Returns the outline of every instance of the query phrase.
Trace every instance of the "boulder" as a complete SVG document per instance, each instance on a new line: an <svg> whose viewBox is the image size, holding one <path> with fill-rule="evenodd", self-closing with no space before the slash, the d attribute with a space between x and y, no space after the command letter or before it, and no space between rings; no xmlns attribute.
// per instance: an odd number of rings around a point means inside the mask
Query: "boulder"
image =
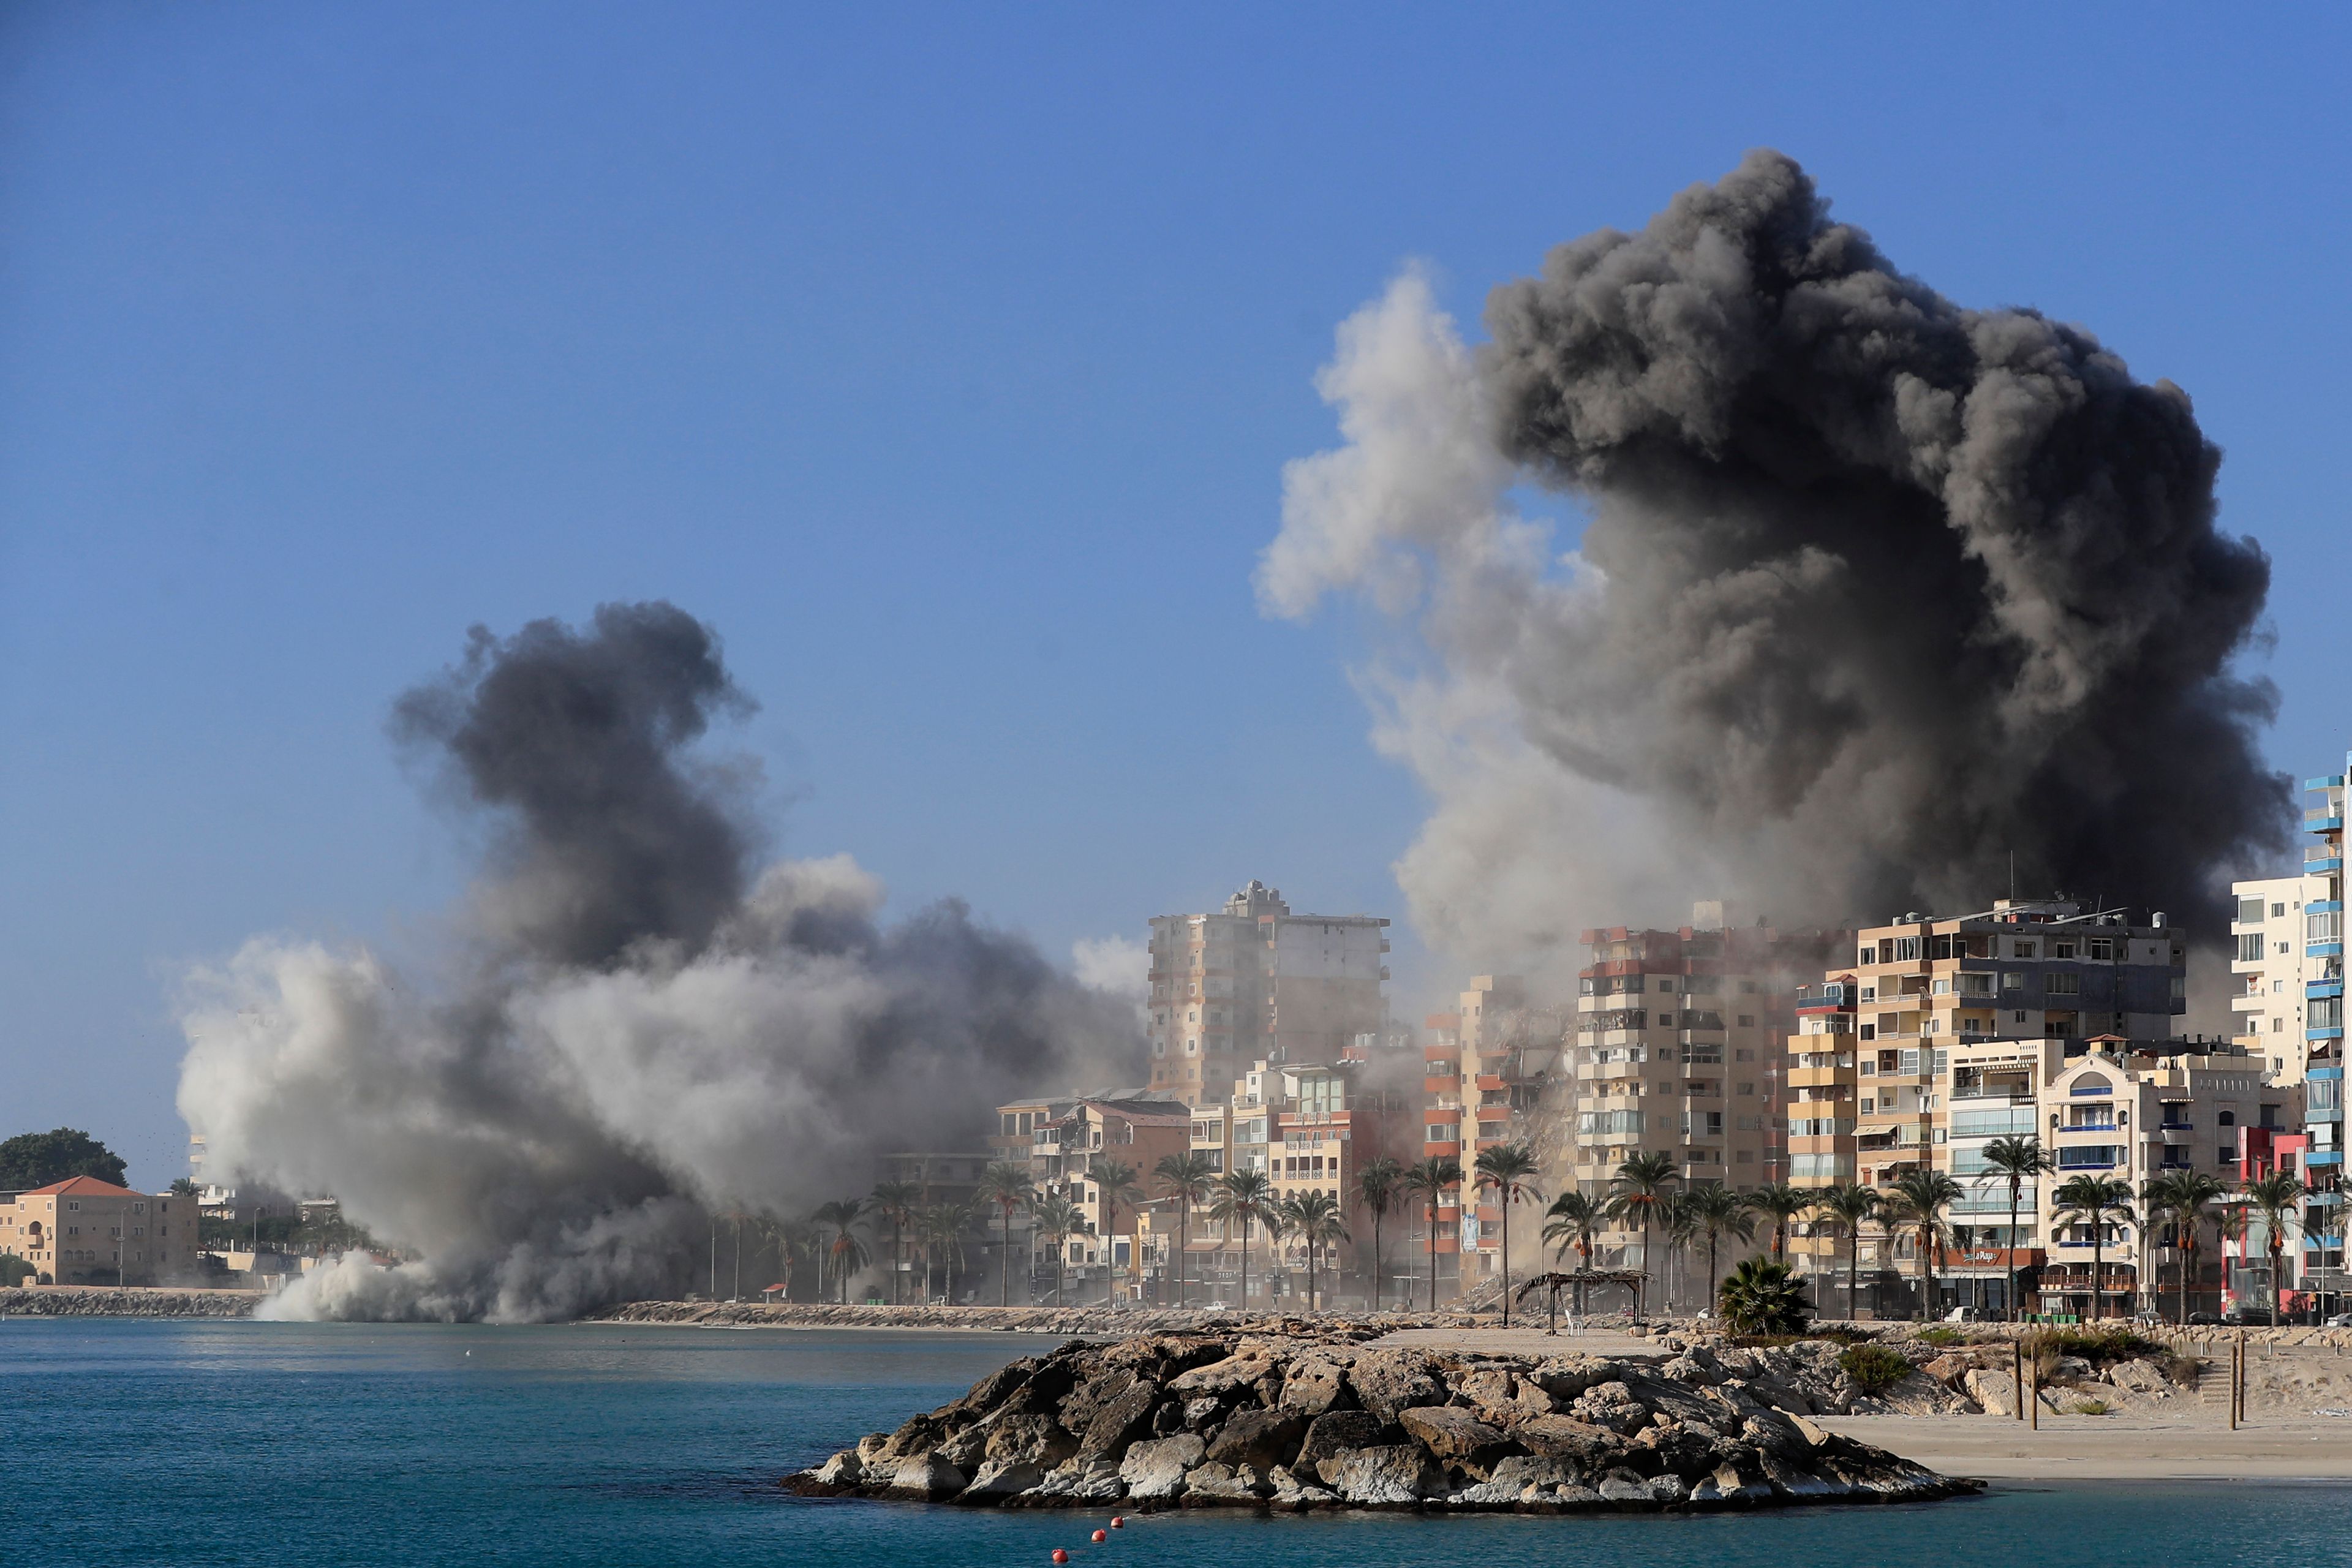
<svg viewBox="0 0 2352 1568"><path fill-rule="evenodd" d="M1271 1480L1262 1479L1263 1473L1244 1468L1239 1468L1217 1462L1206 1462L1192 1469L1184 1476L1185 1500L1188 1505L1249 1505L1273 1494Z"/></svg>
<svg viewBox="0 0 2352 1568"><path fill-rule="evenodd" d="M983 1461L970 1485L956 1498L959 1502L981 1504L1000 1502L1040 1486L1046 1473L1037 1465L1023 1460L1001 1459Z"/></svg>
<svg viewBox="0 0 2352 1568"><path fill-rule="evenodd" d="M1387 1424L1394 1424L1400 1412L1407 1408L1442 1404L1446 1393L1432 1373L1425 1354L1411 1349L1381 1349L1360 1352L1349 1373L1349 1383L1361 1406Z"/></svg>
<svg viewBox="0 0 2352 1568"><path fill-rule="evenodd" d="M889 1495L929 1500L952 1496L964 1490L970 1479L935 1453L898 1459L884 1489Z"/></svg>
<svg viewBox="0 0 2352 1568"><path fill-rule="evenodd" d="M1082 1434L1087 1431L1097 1414L1131 1391L1137 1381L1135 1371L1127 1367L1108 1367L1076 1384L1061 1403L1058 1413L1060 1423L1070 1432Z"/></svg>
<svg viewBox="0 0 2352 1568"><path fill-rule="evenodd" d="M1634 1398L1627 1383L1612 1379L1588 1388L1570 1405L1570 1412L1580 1420L1626 1436L1647 1424L1651 1413L1648 1407Z"/></svg>
<svg viewBox="0 0 2352 1568"><path fill-rule="evenodd" d="M1289 1463L1297 1457L1310 1418L1300 1410L1278 1406L1269 1409L1243 1409L1232 1416L1207 1447L1208 1459L1238 1468L1245 1465L1265 1471Z"/></svg>
<svg viewBox="0 0 2352 1568"><path fill-rule="evenodd" d="M2018 1410L2017 1393L2013 1372L1974 1369L1965 1374L1964 1386L1967 1394L1986 1414L2013 1417Z"/></svg>
<svg viewBox="0 0 2352 1568"><path fill-rule="evenodd" d="M1206 1447L1197 1435L1183 1434L1164 1438L1137 1442L1128 1447L1119 1473L1131 1500L1139 1502L1171 1500L1183 1493L1186 1473L1201 1463Z"/></svg>
<svg viewBox="0 0 2352 1568"><path fill-rule="evenodd" d="M1117 1459L1133 1440L1147 1434L1158 1391L1149 1382L1138 1381L1099 1408L1081 1436L1076 1457L1082 1460Z"/></svg>
<svg viewBox="0 0 2352 1568"><path fill-rule="evenodd" d="M1417 1444L1401 1444L1354 1449L1318 1462L1315 1469L1318 1479L1340 1499L1360 1507L1405 1507L1444 1492L1443 1478L1433 1459Z"/></svg>
<svg viewBox="0 0 2352 1568"><path fill-rule="evenodd" d="M1023 1460L1050 1470L1071 1458L1077 1449L1077 1440L1049 1415L1027 1415L994 1420L983 1454L988 1460Z"/></svg>
<svg viewBox="0 0 2352 1568"><path fill-rule="evenodd" d="M812 1474L816 1483L828 1487L847 1487L858 1485L864 1479L864 1466L855 1450L845 1450L835 1454Z"/></svg>
<svg viewBox="0 0 2352 1568"><path fill-rule="evenodd" d="M1388 1429L1379 1418L1363 1410L1334 1411L1316 1418L1308 1427L1291 1468L1303 1474L1315 1474L1320 1461L1349 1450L1378 1446Z"/></svg>
<svg viewBox="0 0 2352 1568"><path fill-rule="evenodd" d="M1181 1407L1181 1423L1185 1429L1197 1431L1212 1425L1218 1419L1224 1407L1223 1401L1215 1394L1195 1396L1185 1401Z"/></svg>
<svg viewBox="0 0 2352 1568"><path fill-rule="evenodd" d="M1576 1485L1578 1477L1553 1459L1540 1455L1523 1454L1506 1456L1496 1462L1489 1474L1487 1485L1521 1492L1536 1488Z"/></svg>
<svg viewBox="0 0 2352 1568"><path fill-rule="evenodd" d="M1763 1477L1759 1467L1753 1474L1744 1474L1738 1466L1727 1463L1720 1466L1708 1477L1693 1488L1690 1500L1702 1503L1709 1502L1745 1506L1769 1501L1772 1494L1771 1486Z"/></svg>
<svg viewBox="0 0 2352 1568"><path fill-rule="evenodd" d="M1500 1426L1513 1408L1514 1380L1508 1368L1482 1367L1466 1373L1454 1384L1454 1394L1457 1401L1477 1414L1480 1419Z"/></svg>
<svg viewBox="0 0 2352 1568"><path fill-rule="evenodd" d="M1557 1403L1572 1402L1591 1387L1614 1376L1612 1364L1590 1356L1548 1358L1538 1363L1524 1376Z"/></svg>
<svg viewBox="0 0 2352 1568"><path fill-rule="evenodd" d="M1284 1376L1280 1403L1285 1407L1301 1411L1312 1419L1351 1402L1348 1381L1348 1362L1334 1356L1309 1354L1294 1361Z"/></svg>
<svg viewBox="0 0 2352 1568"><path fill-rule="evenodd" d="M1255 1384L1278 1370L1271 1352L1261 1345L1253 1345L1233 1355L1182 1373L1169 1383L1168 1392L1180 1395L1205 1394L1225 1396Z"/></svg>
<svg viewBox="0 0 2352 1568"><path fill-rule="evenodd" d="M1505 1456L1507 1440L1502 1431L1477 1419L1468 1409L1451 1405L1412 1407L1399 1413L1399 1423L1437 1458L1483 1478L1496 1460Z"/></svg>
<svg viewBox="0 0 2352 1568"><path fill-rule="evenodd" d="M1287 1468L1276 1468L1271 1474L1270 1479L1275 1489L1270 1506L1279 1510L1302 1510L1330 1505L1338 1500L1335 1494L1317 1485L1302 1481Z"/></svg>
<svg viewBox="0 0 2352 1568"><path fill-rule="evenodd" d="M2169 1392L2170 1383L2162 1371L2153 1363L2143 1359L2135 1359L2117 1363L2106 1370L2105 1380L2116 1387L2142 1394Z"/></svg>
<svg viewBox="0 0 2352 1568"><path fill-rule="evenodd" d="M1564 1468L1570 1473L1580 1473L1600 1458L1619 1451L1622 1441L1614 1432L1561 1415L1549 1415L1524 1419L1513 1428L1512 1435L1525 1448Z"/></svg>

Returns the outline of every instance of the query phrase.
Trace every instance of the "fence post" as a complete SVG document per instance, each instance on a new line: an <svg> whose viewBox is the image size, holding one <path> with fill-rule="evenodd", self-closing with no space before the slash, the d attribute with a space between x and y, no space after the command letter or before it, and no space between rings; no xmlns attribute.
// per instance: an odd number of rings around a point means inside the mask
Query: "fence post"
<svg viewBox="0 0 2352 1568"><path fill-rule="evenodd" d="M2015 1401L2015 1417L2021 1421L2026 1419L2024 1364L2021 1338L2013 1342Z"/></svg>

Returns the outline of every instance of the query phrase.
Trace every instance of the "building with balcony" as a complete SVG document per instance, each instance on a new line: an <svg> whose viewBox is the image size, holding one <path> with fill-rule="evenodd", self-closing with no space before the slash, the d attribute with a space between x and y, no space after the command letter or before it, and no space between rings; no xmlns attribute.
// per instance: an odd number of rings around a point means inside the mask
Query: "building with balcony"
<svg viewBox="0 0 2352 1568"><path fill-rule="evenodd" d="M1371 916L1294 915L1278 892L1254 879L1214 913L1162 916L1150 921L1149 1032L1151 1052L1151 1086L1197 1107L1218 1103L1232 1095L1234 1080L1251 1061L1327 1065L1339 1061L1360 1036L1382 1030L1387 1021L1384 994L1387 920Z"/></svg>
<svg viewBox="0 0 2352 1568"><path fill-rule="evenodd" d="M989 1141L992 1159L1024 1164L1036 1191L1067 1196L1086 1212L1086 1230L1065 1243L1064 1277L1066 1292L1073 1281L1095 1280L1097 1290L1108 1293L1118 1276L1131 1278L1136 1258L1132 1204L1111 1205L1085 1173L1097 1158L1134 1168L1138 1184L1150 1191L1150 1173L1160 1157L1187 1148L1192 1120L1188 1108L1175 1097L1138 1089L1091 1095L1036 1097L998 1105L999 1131ZM1014 1279L1051 1278L1055 1267L1049 1243L1036 1234L1029 1214L1016 1210L1011 1226ZM991 1214L984 1243L992 1252L1001 1248L1002 1219ZM919 1161L926 1156L894 1156L900 1161Z"/></svg>
<svg viewBox="0 0 2352 1568"><path fill-rule="evenodd" d="M89 1176L77 1176L32 1190L0 1192L0 1253L19 1256L35 1272L28 1278L33 1284L147 1286L178 1282L194 1276L198 1268L199 1240L197 1201L192 1197L139 1193Z"/></svg>

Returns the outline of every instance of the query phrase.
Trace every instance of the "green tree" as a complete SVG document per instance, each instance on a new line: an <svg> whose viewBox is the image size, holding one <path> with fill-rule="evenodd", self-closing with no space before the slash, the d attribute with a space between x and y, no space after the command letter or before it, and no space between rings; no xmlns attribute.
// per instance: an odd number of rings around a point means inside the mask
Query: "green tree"
<svg viewBox="0 0 2352 1568"><path fill-rule="evenodd" d="M168 1190L171 1194L176 1196L194 1197L199 1195L199 1188L191 1177L183 1176L175 1178L170 1184Z"/></svg>
<svg viewBox="0 0 2352 1568"><path fill-rule="evenodd" d="M2053 1226L2087 1220L2092 1233L2091 1318L2105 1317L2104 1267L2104 1231L2110 1217L2130 1221L2135 1213L2129 1184L2116 1178L2086 1173L2069 1178L2053 1191Z"/></svg>
<svg viewBox="0 0 2352 1568"><path fill-rule="evenodd" d="M1789 1267L1768 1258L1752 1257L1742 1261L1722 1283L1714 1298L1725 1324L1734 1333L1754 1335L1798 1334L1805 1331L1807 1313L1803 1294Z"/></svg>
<svg viewBox="0 0 2352 1568"><path fill-rule="evenodd" d="M1848 1322L1855 1321L1858 1277L1858 1247L1862 1225L1880 1216L1885 1200L1875 1189L1864 1184L1856 1184L1831 1187L1821 1192L1814 1206L1818 1211L1827 1213L1846 1228L1849 1254Z"/></svg>
<svg viewBox="0 0 2352 1568"><path fill-rule="evenodd" d="M2054 1170L2053 1157L2032 1135L1998 1137L1985 1145L1982 1153L1986 1172L1980 1180L2006 1184L2010 1221L2008 1246L2011 1265L2006 1271L2007 1314L2013 1321L2020 1314L2019 1270L2013 1261L2019 1247L2019 1218L2024 1184Z"/></svg>
<svg viewBox="0 0 2352 1568"><path fill-rule="evenodd" d="M75 1176L89 1176L121 1187L126 1184L126 1162L84 1131L60 1127L47 1132L26 1132L0 1142L0 1189L21 1191L50 1185Z"/></svg>
<svg viewBox="0 0 2352 1568"><path fill-rule="evenodd" d="M1086 1178L1098 1186L1103 1205L1103 1237L1107 1302L1111 1299L1113 1289L1110 1280L1117 1214L1120 1205L1138 1205L1144 1195L1132 1165L1097 1156L1087 1168ZM1130 1251L1130 1268L1140 1268L1140 1240L1139 1226Z"/></svg>
<svg viewBox="0 0 2352 1568"><path fill-rule="evenodd" d="M1912 1230L1917 1259L1923 1316L1933 1318L1935 1302L1940 1300L1939 1273L1935 1293L1930 1295L1930 1248L1940 1254L1947 1233L1944 1211L1965 1195L1964 1188L1947 1172L1917 1167L1906 1172L1893 1184L1892 1210L1894 1221Z"/></svg>
<svg viewBox="0 0 2352 1568"><path fill-rule="evenodd" d="M971 1224L975 1211L967 1204L943 1203L919 1208L913 1216L913 1228L924 1264L924 1296L929 1298L933 1268L943 1266L945 1273L945 1300L952 1305L954 1299L953 1286L956 1271L963 1258L963 1237Z"/></svg>
<svg viewBox="0 0 2352 1568"><path fill-rule="evenodd" d="M1000 1211L1003 1230L1000 1287L1000 1307L1009 1306L1009 1280L1011 1269L1010 1230L1013 1214L1031 1202L1036 1190L1026 1167L1017 1162L994 1162L987 1165L976 1188L977 1201L994 1205Z"/></svg>
<svg viewBox="0 0 2352 1568"><path fill-rule="evenodd" d="M1429 1310L1434 1312L1439 1213L1443 1193L1463 1182L1463 1171L1458 1160L1445 1156L1429 1156L1406 1168L1401 1181L1406 1190L1424 1194L1428 1224Z"/></svg>
<svg viewBox="0 0 2352 1568"><path fill-rule="evenodd" d="M904 1260L904 1235L925 1194L921 1183L909 1180L889 1180L876 1184L869 1199L875 1212L890 1225L892 1237L890 1301L895 1305L900 1300L900 1276Z"/></svg>
<svg viewBox="0 0 2352 1568"><path fill-rule="evenodd" d="M1380 1311L1381 1304L1381 1272L1383 1266L1382 1226L1386 1213L1393 1206L1402 1190L1403 1168L1394 1158L1381 1157L1366 1163L1358 1173L1358 1197L1371 1215L1375 1233L1369 1297L1371 1311Z"/></svg>
<svg viewBox="0 0 2352 1568"><path fill-rule="evenodd" d="M1307 1245L1310 1314L1318 1310L1318 1256L1333 1242L1350 1238L1338 1199L1321 1192L1307 1192L1285 1201L1281 1206L1281 1219L1290 1234L1300 1237Z"/></svg>
<svg viewBox="0 0 2352 1568"><path fill-rule="evenodd" d="M1163 1156L1153 1168L1162 1197L1178 1205L1180 1234L1173 1271L1175 1306L1185 1305L1184 1265L1188 1257L1190 1215L1194 1208L1206 1203L1215 1184L1215 1164L1206 1152L1194 1152Z"/></svg>
<svg viewBox="0 0 2352 1568"><path fill-rule="evenodd" d="M842 1304L846 1305L848 1279L871 1259L856 1227L862 1223L868 1206L866 1199L843 1199L824 1204L812 1213L812 1223L832 1233L822 1255L832 1274ZM823 1273L821 1269L820 1290L823 1287Z"/></svg>
<svg viewBox="0 0 2352 1568"><path fill-rule="evenodd" d="M1679 1179L1671 1155L1662 1152L1638 1152L1622 1163L1612 1179L1607 1212L1611 1219L1620 1224L1633 1224L1642 1238L1642 1269L1645 1276L1650 1268L1650 1234L1653 1224L1662 1216ZM1643 1310L1644 1282L1636 1282L1635 1313L1638 1318Z"/></svg>
<svg viewBox="0 0 2352 1568"><path fill-rule="evenodd" d="M1509 1228L1511 1206L1528 1198L1542 1196L1532 1180L1539 1167L1530 1146L1523 1142L1502 1145L1479 1152L1475 1161L1475 1186L1494 1189L1498 1194L1502 1218L1501 1271L1503 1290L1500 1298L1503 1327L1509 1327L1510 1287Z"/></svg>
<svg viewBox="0 0 2352 1568"><path fill-rule="evenodd" d="M1578 1271L1590 1272L1593 1238L1608 1218L1605 1201L1573 1188L1554 1198L1547 1209L1541 1240L1554 1248L1556 1256L1573 1247L1579 1255ZM1581 1314L1585 1310L1584 1283L1580 1280L1576 1285L1575 1310Z"/></svg>
<svg viewBox="0 0 2352 1568"><path fill-rule="evenodd" d="M1719 1240L1727 1234L1743 1242L1752 1239L1756 1215L1746 1198L1721 1184L1708 1183L1692 1186L1684 1196L1687 1212L1707 1244L1707 1300L1712 1303L1717 1298Z"/></svg>
<svg viewBox="0 0 2352 1568"><path fill-rule="evenodd" d="M1764 1184L1747 1194L1744 1200L1748 1209L1760 1217L1769 1219L1772 1225L1771 1253L1775 1260L1785 1261L1787 1231L1790 1222L1813 1206L1817 1194L1782 1182Z"/></svg>
<svg viewBox="0 0 2352 1568"><path fill-rule="evenodd" d="M1030 1203L1038 1235L1053 1242L1055 1271L1055 1304L1057 1309L1063 1305L1064 1279L1068 1237L1084 1230L1084 1217L1079 1206L1057 1191L1039 1194Z"/></svg>
<svg viewBox="0 0 2352 1568"><path fill-rule="evenodd" d="M1239 1308L1245 1312L1248 1308L1248 1279L1250 1228L1252 1221L1269 1221L1273 1211L1272 1185L1265 1173L1255 1171L1228 1172L1217 1181L1209 1213L1230 1234L1238 1226L1242 1246Z"/></svg>
<svg viewBox="0 0 2352 1568"><path fill-rule="evenodd" d="M2178 1322L2186 1328L2202 1224L2212 1205L2230 1194L2231 1187L2212 1175L2188 1167L2162 1173L2147 1183L2141 1197L2151 1224L2161 1215L2174 1227L2179 1254L2180 1300L2178 1309Z"/></svg>
<svg viewBox="0 0 2352 1568"><path fill-rule="evenodd" d="M2296 1176L2288 1172L2276 1172L2242 1183L2238 1196L2247 1210L2261 1216L2265 1226L2265 1248L2270 1263L2269 1305L2272 1323L2277 1323L2284 1241L2288 1228L2299 1225L2305 1189Z"/></svg>

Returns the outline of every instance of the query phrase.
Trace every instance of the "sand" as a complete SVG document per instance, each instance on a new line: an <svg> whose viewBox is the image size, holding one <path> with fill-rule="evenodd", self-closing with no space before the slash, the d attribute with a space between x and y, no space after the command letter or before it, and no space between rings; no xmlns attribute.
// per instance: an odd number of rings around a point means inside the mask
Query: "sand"
<svg viewBox="0 0 2352 1568"><path fill-rule="evenodd" d="M2087 1416L2043 1415L2038 1431L2012 1419L1988 1416L1927 1418L1898 1416L1821 1417L1822 1426L1893 1451L1945 1474L1992 1479L2352 1479L2352 1419L2305 1415L2259 1415L2232 1433L2222 1420L2169 1420L2134 1415Z"/></svg>

